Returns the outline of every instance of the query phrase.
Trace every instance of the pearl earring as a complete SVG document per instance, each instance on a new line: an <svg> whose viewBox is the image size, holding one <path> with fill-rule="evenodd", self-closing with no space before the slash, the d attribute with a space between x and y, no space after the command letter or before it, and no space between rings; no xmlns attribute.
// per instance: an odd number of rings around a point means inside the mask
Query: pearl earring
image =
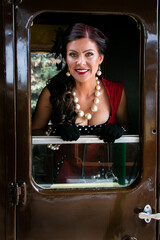
<svg viewBox="0 0 160 240"><path fill-rule="evenodd" d="M67 71L66 74L67 77L70 77L71 75L69 71Z"/></svg>
<svg viewBox="0 0 160 240"><path fill-rule="evenodd" d="M100 64L97 71L97 76L101 76L102 74L100 67Z"/></svg>

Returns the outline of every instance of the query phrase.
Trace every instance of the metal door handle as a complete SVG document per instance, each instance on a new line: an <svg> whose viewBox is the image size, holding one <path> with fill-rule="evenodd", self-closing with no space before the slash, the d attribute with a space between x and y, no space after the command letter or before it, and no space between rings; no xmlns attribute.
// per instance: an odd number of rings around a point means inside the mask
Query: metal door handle
<svg viewBox="0 0 160 240"><path fill-rule="evenodd" d="M160 220L160 213L152 214L152 209L150 205L149 204L145 206L143 212L140 212L138 216L139 216L140 219L144 219L145 222L148 223L152 220L150 219Z"/></svg>

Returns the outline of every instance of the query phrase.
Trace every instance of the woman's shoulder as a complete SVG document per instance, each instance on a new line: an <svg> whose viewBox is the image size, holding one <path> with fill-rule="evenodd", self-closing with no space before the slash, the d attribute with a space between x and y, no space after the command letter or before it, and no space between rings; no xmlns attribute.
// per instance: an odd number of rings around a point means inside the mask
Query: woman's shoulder
<svg viewBox="0 0 160 240"><path fill-rule="evenodd" d="M119 88L123 89L123 83L119 81L116 81L108 80L102 77L101 79L103 83L105 86L105 87L110 88Z"/></svg>
<svg viewBox="0 0 160 240"><path fill-rule="evenodd" d="M42 93L46 94L50 94L50 92L48 86L48 85L44 87L42 91Z"/></svg>
<svg viewBox="0 0 160 240"><path fill-rule="evenodd" d="M114 81L108 80L104 78L102 78L102 81L107 91L111 101L112 101L118 105L121 99L122 93L124 88L123 87L123 83L121 82Z"/></svg>
<svg viewBox="0 0 160 240"><path fill-rule="evenodd" d="M41 100L43 98L44 99L45 98L49 98L51 94L48 88L48 86L47 86L43 88L41 93L40 96Z"/></svg>

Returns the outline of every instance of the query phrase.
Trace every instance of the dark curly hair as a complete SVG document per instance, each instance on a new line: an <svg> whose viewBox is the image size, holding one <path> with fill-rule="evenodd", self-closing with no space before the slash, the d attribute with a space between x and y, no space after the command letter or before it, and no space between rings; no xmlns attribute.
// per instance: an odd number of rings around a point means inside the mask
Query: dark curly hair
<svg viewBox="0 0 160 240"><path fill-rule="evenodd" d="M49 89L51 94L50 101L53 107L53 111L52 122L55 127L58 124L74 124L76 120L77 115L75 111L75 106L73 100L72 91L75 85L75 82L72 76L68 77L66 77L66 73L68 68L67 64L60 72L49 81L48 88ZM61 54L64 59L66 59L66 48L68 43L74 40L84 38L88 38L92 40L97 44L98 50L100 54L105 54L108 44L108 40L106 36L98 29L92 26L89 26L83 23L76 23L68 28L64 33L62 38L61 39L61 43L57 44L55 44L55 46L59 46L58 49L54 49L54 46L52 50L56 52L56 55Z"/></svg>

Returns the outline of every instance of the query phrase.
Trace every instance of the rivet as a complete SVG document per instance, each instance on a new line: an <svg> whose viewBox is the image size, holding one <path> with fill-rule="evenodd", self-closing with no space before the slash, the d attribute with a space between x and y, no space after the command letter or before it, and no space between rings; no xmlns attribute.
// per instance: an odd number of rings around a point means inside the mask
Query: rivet
<svg viewBox="0 0 160 240"><path fill-rule="evenodd" d="M155 134L153 135L157 134L157 130L155 129L153 129L152 132L152 134Z"/></svg>

